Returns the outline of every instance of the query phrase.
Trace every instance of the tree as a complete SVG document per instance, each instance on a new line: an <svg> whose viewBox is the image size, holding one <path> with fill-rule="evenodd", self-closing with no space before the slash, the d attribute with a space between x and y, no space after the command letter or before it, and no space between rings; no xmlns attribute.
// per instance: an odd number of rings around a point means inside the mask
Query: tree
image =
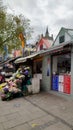
<svg viewBox="0 0 73 130"><path fill-rule="evenodd" d="M2 1L0 0L0 52L3 52L4 50L4 45L7 45L8 46L8 50L11 52L12 49L19 49L21 46L21 42L19 38L19 33L22 32L25 36L25 38L26 40L30 38L31 36L32 28L30 26L30 20L26 19L25 17L21 15L17 16L10 14L9 15L6 11L6 8L2 6Z"/></svg>
<svg viewBox="0 0 73 130"><path fill-rule="evenodd" d="M3 6L2 0L0 0L0 50L4 49L3 48L3 45L2 47L3 44L2 45L3 40L3 39L2 35L5 24L6 15L5 10Z"/></svg>

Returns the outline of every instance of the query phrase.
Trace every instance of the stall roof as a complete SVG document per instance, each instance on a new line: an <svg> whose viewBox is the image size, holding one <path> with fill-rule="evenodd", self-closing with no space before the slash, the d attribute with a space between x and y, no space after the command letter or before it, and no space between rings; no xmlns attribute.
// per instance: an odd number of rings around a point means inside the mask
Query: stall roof
<svg viewBox="0 0 73 130"><path fill-rule="evenodd" d="M65 46L66 47L68 45L72 45L73 43L73 41L69 41L71 42L67 42L54 46L50 47L49 49L41 52L41 54L46 54L44 55L49 54L54 54L52 53L57 52L63 50Z"/></svg>
<svg viewBox="0 0 73 130"><path fill-rule="evenodd" d="M72 42L70 41L71 42L62 43L62 44L50 47L48 50L42 50L31 55L25 57L19 58L17 60L16 59L14 63L19 64L17 63L22 63L27 61L27 59L31 59L36 57L36 56L50 54L54 54L52 53L57 52L63 50L63 49L65 46L73 44L73 40Z"/></svg>
<svg viewBox="0 0 73 130"><path fill-rule="evenodd" d="M24 57L20 58L14 61L16 62L13 62L17 64L18 63L22 63L27 61L27 59L30 59L40 54L38 53L34 53L34 54Z"/></svg>
<svg viewBox="0 0 73 130"><path fill-rule="evenodd" d="M0 66L4 66L3 65L8 63L11 62L12 62L21 57L21 56L17 57L14 57L5 61L1 62L0 65Z"/></svg>

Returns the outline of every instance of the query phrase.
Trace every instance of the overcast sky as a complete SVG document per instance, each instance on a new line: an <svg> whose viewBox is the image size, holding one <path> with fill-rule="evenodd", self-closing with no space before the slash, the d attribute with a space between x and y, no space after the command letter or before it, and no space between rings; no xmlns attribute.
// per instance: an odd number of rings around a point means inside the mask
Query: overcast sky
<svg viewBox="0 0 73 130"><path fill-rule="evenodd" d="M49 33L54 35L54 39L56 37L61 27L72 28L73 28L73 0L4 0L6 3L8 7L8 11L12 13L12 12L16 14L22 14L27 17L27 18L31 20L31 24L34 28L34 33L35 31L34 35L35 37L39 34L44 34L47 26L48 26Z"/></svg>

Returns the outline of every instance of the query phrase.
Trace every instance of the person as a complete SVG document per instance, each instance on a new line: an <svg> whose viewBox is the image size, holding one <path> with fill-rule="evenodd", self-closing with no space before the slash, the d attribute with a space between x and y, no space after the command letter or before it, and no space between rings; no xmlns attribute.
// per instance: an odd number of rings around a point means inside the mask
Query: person
<svg viewBox="0 0 73 130"><path fill-rule="evenodd" d="M31 94L32 92L32 84L31 79L30 68L27 67L24 73L25 75L25 79L28 92L28 94Z"/></svg>
<svg viewBox="0 0 73 130"><path fill-rule="evenodd" d="M0 72L0 84L4 82L5 82L5 72Z"/></svg>

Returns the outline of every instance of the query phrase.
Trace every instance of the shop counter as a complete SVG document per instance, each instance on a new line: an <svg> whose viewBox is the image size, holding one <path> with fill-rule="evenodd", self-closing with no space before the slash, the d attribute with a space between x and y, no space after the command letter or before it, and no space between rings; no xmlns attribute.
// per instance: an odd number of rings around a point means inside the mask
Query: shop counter
<svg viewBox="0 0 73 130"><path fill-rule="evenodd" d="M58 91L63 93L70 94L71 88L71 75L67 74L61 74L57 75L53 75L52 82L52 90Z"/></svg>

